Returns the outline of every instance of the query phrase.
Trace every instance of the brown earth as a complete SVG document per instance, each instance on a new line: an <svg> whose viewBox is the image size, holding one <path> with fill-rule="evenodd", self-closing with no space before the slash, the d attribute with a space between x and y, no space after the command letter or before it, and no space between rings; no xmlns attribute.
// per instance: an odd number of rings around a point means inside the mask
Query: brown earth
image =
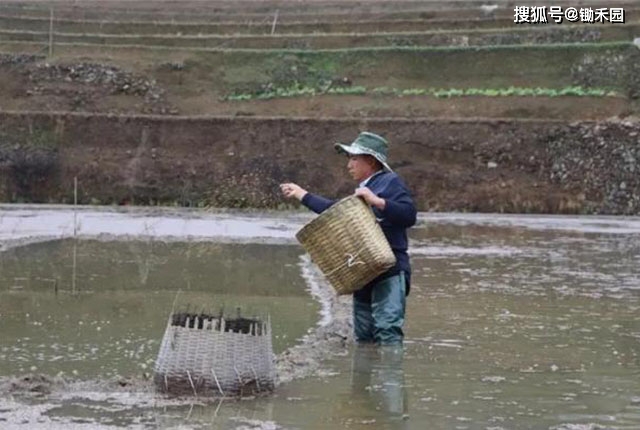
<svg viewBox="0 0 640 430"><path fill-rule="evenodd" d="M637 123L571 124L562 121L482 120L337 119L133 117L75 114L54 114L2 113L0 117L0 167L4 183L0 183L0 201L73 202L73 177L79 178L79 203L206 205L240 207L281 207L285 203L279 194L278 183L292 180L312 190L335 198L352 193L353 185L345 175L346 160L334 153L332 142L349 141L361 130L373 130L388 137L392 145L391 164L412 188L419 210L447 211L578 213L636 213L640 208L640 183L633 172L640 157ZM572 160L589 159L596 174L591 182L581 181L580 169L584 167ZM582 146L573 145L572 139L583 140Z"/></svg>
<svg viewBox="0 0 640 430"><path fill-rule="evenodd" d="M45 59L42 42L0 41L0 50L19 54L0 54L0 92L8 97L0 98L0 202L72 202L73 177L79 178L80 203L208 205L242 207L283 207L277 184L288 179L334 198L350 193L353 187L344 174L344 161L332 152L331 142L351 140L360 130L368 129L385 135L392 143L392 165L409 182L421 210L578 213L638 213L640 206L636 161L640 159L637 134L639 51L629 42L561 45L567 36L582 41L625 40L632 27L620 26L613 36L591 30L568 34L553 32L552 40L540 39L542 32L483 33L475 43L542 41L545 46L478 47L420 50L431 43L418 42L418 48L371 50L367 41L364 48L340 51L202 51L143 45L137 47L64 44L56 45L54 58ZM284 16L324 17L311 23L291 20L282 24L279 31L353 31L353 24L341 19L350 13L361 31L426 30L425 25L454 25L455 29L513 27L513 20L501 9L514 7L503 1L497 19L478 14L483 1L440 2L390 1L355 2L321 0L304 4L287 1L207 2L206 13L235 15L267 13L281 7ZM292 82L316 89L337 79L368 88L505 88L509 86L560 88L575 86L616 90L617 97L472 97L442 99L428 96L336 95L244 101L223 101L228 94L249 93L257 98L265 88L287 88ZM222 24L126 22L127 14L196 13L202 2L113 2L108 3L115 19L100 28L88 21L56 20L57 30L101 32L110 28L121 33L180 29L198 32L203 29L250 32L252 27L268 34L272 28L268 20L255 27L237 21ZM44 17L2 21L22 30L40 26L49 31L45 3L15 3L11 13ZM85 10L66 0L51 3L65 8L70 19ZM406 22L400 16L417 8L427 12ZM446 45L460 45L454 35L441 41ZM39 53L40 57L22 55L26 52ZM598 125L588 120L609 121Z"/></svg>
<svg viewBox="0 0 640 430"><path fill-rule="evenodd" d="M157 85L153 79L126 71L116 66L87 62L52 63L41 61L42 57L26 55L9 55L0 53L0 89L9 96L0 100L0 109L14 110L87 111L129 113L167 113L173 109L165 99L165 91Z"/></svg>
<svg viewBox="0 0 640 430"><path fill-rule="evenodd" d="M327 81L347 77L353 86L363 86L372 89L379 87L407 89L424 88L506 88L512 86L523 87L562 88L579 85L585 88L606 88L634 98L640 91L640 52L630 41L608 44L554 44L550 45L449 48L410 47L377 49L373 48L336 51L215 51L188 51L172 48L68 45L57 47L56 55L49 63L59 66L72 66L78 62L103 64L120 68L124 72L143 76L148 80L154 80L170 94L184 96L209 95L212 99L235 93L257 93L269 86L287 88L296 83L319 90ZM18 42L0 42L0 48L6 52L25 52L29 45ZM3 67L14 67L11 59ZM38 63L47 62L41 58Z"/></svg>
<svg viewBox="0 0 640 430"><path fill-rule="evenodd" d="M123 13L174 14L178 16L186 14L196 15L206 13L216 13L221 14L232 13L239 14L272 12L277 9L284 13L297 14L321 13L325 14L344 13L373 13L396 12L400 10L414 10L419 9L439 12L457 10L479 9L482 5L493 4L498 5L502 8L513 8L517 3L513 1L498 0L494 1L474 0L369 0L365 2L345 0L307 0L303 2L296 0L244 0L240 1L214 0L203 1L199 0L139 0L132 4L130 0L110 0L107 4L99 0L86 0L82 2L75 0L50 0L48 1L5 1L5 8L17 10L47 9L51 6L78 12L100 12ZM603 4L597 0L577 0L570 3L574 5L595 7ZM609 2L608 6L628 6L637 4L636 0L617 0ZM535 5L546 5L545 0L531 0L526 4Z"/></svg>
<svg viewBox="0 0 640 430"><path fill-rule="evenodd" d="M595 27L591 25L573 25L550 27L523 27L494 29L381 33L346 33L330 34L316 33L300 34L248 35L244 34L226 35L213 34L201 35L154 35L87 33L60 33L55 31L53 36L54 52L59 46L77 44L98 46L121 45L127 46L168 47L193 50L202 49L295 49L299 50L322 49L339 49L365 47L458 46L491 46L525 44L572 43L627 41L633 40L640 25L632 24L617 26L612 24ZM0 40L5 41L39 43L48 49L49 31L0 30Z"/></svg>
<svg viewBox="0 0 640 430"><path fill-rule="evenodd" d="M186 92L169 94L154 84L158 98L145 97L147 90L136 92L127 92L116 86L99 82L69 82L64 79L50 80L31 79L25 71L8 70L0 67L0 88L10 96L0 101L0 109L7 111L51 111L88 112L118 114L151 114L155 113L197 115L270 116L276 115L290 117L310 116L317 117L402 117L413 118L428 117L466 118L473 117L498 118L544 118L593 120L627 116L639 111L636 102L623 97L472 97L437 98L432 96L353 95L319 95L311 97L282 98L269 100L224 101L207 94L199 95Z"/></svg>
<svg viewBox="0 0 640 430"><path fill-rule="evenodd" d="M143 64L129 69L118 66L116 62L78 61L65 60L48 62L42 57L19 54L0 54L0 89L9 96L0 100L0 111L59 111L119 114L222 115L246 116L325 117L476 118L548 118L568 120L594 120L635 115L640 109L636 100L622 96L594 97L565 96L561 97L497 97L475 96L440 98L432 96L400 96L377 94L351 95L322 95L242 101L224 101L216 85L208 84L216 72L209 69L203 64L185 66L184 62L167 62L153 66ZM285 84L293 79L305 79L304 72L292 73L278 71L274 76ZM601 73L592 66L586 75L591 81Z"/></svg>
<svg viewBox="0 0 640 430"><path fill-rule="evenodd" d="M319 118L326 117L342 118L347 117L356 118L379 117L424 118L550 118L569 120L587 120L606 119L614 117L625 117L638 111L633 102L623 97L490 97L473 96L445 98L422 96L406 96L402 97L384 96L322 95L321 96L248 101L223 102L204 97L202 99L192 98L188 101L189 110L183 109L182 113L192 115L204 113L243 116L262 116L279 115L287 117L310 116ZM188 105L174 98L176 105Z"/></svg>

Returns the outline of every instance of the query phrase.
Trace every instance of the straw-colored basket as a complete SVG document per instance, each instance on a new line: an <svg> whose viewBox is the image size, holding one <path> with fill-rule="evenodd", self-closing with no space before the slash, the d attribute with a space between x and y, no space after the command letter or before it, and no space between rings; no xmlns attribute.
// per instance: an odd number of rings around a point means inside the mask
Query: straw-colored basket
<svg viewBox="0 0 640 430"><path fill-rule="evenodd" d="M312 260L320 269L339 294L348 294L358 290L393 266L396 260L388 242L370 207L360 197L350 196L336 203L302 228L295 236L310 255Z"/></svg>

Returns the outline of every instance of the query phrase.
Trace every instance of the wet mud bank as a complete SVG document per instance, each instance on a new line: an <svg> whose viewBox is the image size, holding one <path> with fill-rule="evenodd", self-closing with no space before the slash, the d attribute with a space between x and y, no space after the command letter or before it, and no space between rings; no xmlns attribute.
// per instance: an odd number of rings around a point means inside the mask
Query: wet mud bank
<svg viewBox="0 0 640 430"><path fill-rule="evenodd" d="M640 210L640 185L636 171L640 157L640 124L630 121L570 123L544 120L538 121L499 120L310 119L213 117L176 117L88 115L84 114L12 113L0 113L0 202L72 203L74 198L74 177L78 178L78 202L84 204L154 204L190 206L281 208L287 204L279 194L277 185L283 181L293 181L326 195L336 197L351 193L353 186L345 175L345 160L332 150L333 141L349 141L362 129L374 130L388 137L392 146L392 164L413 190L420 211L637 214Z"/></svg>

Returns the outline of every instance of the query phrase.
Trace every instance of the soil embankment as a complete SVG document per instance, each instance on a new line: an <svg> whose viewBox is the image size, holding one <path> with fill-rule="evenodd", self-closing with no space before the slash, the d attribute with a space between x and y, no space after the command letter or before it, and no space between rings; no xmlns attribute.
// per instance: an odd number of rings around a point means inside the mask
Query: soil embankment
<svg viewBox="0 0 640 430"><path fill-rule="evenodd" d="M345 161L332 150L333 141L349 141L361 130L373 130L388 137L392 146L391 163L411 187L420 210L451 211L637 214L640 209L640 182L636 173L640 156L639 137L640 125L634 122L572 123L557 121L478 120L325 119L174 117L88 115L84 114L4 113L0 115L0 164L4 180L0 185L0 200L12 202L73 202L73 178L78 177L78 203L109 204L172 204L181 205L279 208L285 203L279 195L278 183L292 181L333 198L352 193L353 186L345 173Z"/></svg>

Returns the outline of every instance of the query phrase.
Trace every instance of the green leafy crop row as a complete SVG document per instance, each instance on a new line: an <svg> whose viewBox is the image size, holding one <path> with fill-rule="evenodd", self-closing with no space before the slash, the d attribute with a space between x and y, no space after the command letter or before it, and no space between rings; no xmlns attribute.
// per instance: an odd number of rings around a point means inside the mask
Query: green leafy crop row
<svg viewBox="0 0 640 430"><path fill-rule="evenodd" d="M258 93L246 93L232 94L226 97L225 100L234 101L261 100L329 94L346 95L363 95L370 94L394 96L400 97L405 96L429 96L440 98L475 96L492 97L521 96L538 96L549 97L572 96L607 97L616 96L616 92L597 88L583 88L579 86L571 86L558 89L546 88L535 88L513 87L493 89L482 88L448 89L422 88L402 89L379 87L370 90L362 86L346 86L317 88L296 84L286 88L274 88Z"/></svg>

